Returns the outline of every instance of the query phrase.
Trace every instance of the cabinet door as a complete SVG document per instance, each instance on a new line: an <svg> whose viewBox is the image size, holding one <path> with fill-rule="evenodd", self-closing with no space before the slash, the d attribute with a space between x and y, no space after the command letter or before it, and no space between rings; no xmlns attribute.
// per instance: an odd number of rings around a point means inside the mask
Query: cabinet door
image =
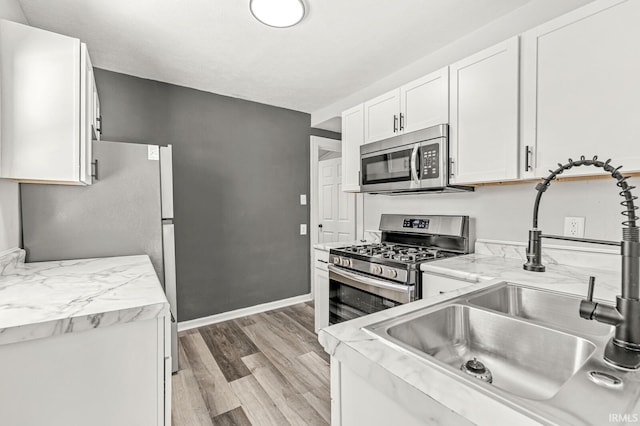
<svg viewBox="0 0 640 426"><path fill-rule="evenodd" d="M342 190L346 192L360 192L360 148L364 139L364 109L362 104L361 104L342 113Z"/></svg>
<svg viewBox="0 0 640 426"><path fill-rule="evenodd" d="M623 171L640 171L640 101L640 59L638 45L640 38L640 1L605 0L591 3L523 34L523 145L534 148L534 169L526 172L525 177L545 177L550 169L557 169L557 163L566 163L568 158L577 159L582 155L590 158L597 154L602 161L611 158L614 166L624 165ZM582 167L567 171L564 175L590 175L602 173L601 169Z"/></svg>
<svg viewBox="0 0 640 426"><path fill-rule="evenodd" d="M473 55L450 66L451 81L450 132L451 182L459 184L510 180L518 178L519 42L517 36L504 42Z"/></svg>
<svg viewBox="0 0 640 426"><path fill-rule="evenodd" d="M449 101L448 97L449 83L448 66L438 71L430 74L405 85L400 88L401 108L399 126L401 132L410 132L437 125L448 123L448 115Z"/></svg>
<svg viewBox="0 0 640 426"><path fill-rule="evenodd" d="M422 283L423 299L426 299L437 296L466 287L473 285L475 283L428 273L422 273Z"/></svg>
<svg viewBox="0 0 640 426"><path fill-rule="evenodd" d="M328 271L316 267L314 270L314 301L315 323L315 332L317 333L320 329L329 325L329 280Z"/></svg>
<svg viewBox="0 0 640 426"><path fill-rule="evenodd" d="M399 133L400 93L399 88L395 90L388 92L369 101L364 104L364 120L365 126L364 143L369 143L384 139Z"/></svg>
<svg viewBox="0 0 640 426"><path fill-rule="evenodd" d="M2 120L1 137L1 158L0 177L30 180L80 182L80 82L82 71L80 67L80 40L4 20L0 24L0 84Z"/></svg>

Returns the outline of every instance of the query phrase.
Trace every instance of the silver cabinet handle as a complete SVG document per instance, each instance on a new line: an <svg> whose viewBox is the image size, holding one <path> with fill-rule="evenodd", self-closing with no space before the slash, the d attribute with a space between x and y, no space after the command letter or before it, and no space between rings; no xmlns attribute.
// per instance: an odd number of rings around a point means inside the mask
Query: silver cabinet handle
<svg viewBox="0 0 640 426"><path fill-rule="evenodd" d="M393 119L393 131L395 134L398 130L398 116L394 114Z"/></svg>
<svg viewBox="0 0 640 426"><path fill-rule="evenodd" d="M418 174L418 166L417 162L418 158L418 153L420 146L419 144L416 144L413 149L412 151L411 158L411 172L412 178L416 184L419 184L420 182Z"/></svg>
<svg viewBox="0 0 640 426"><path fill-rule="evenodd" d="M532 147L528 145L526 146L525 147L525 171L529 171L532 170L531 159L533 153L532 151Z"/></svg>
<svg viewBox="0 0 640 426"><path fill-rule="evenodd" d="M454 177L455 175L455 161L451 156L449 159L449 175L450 177Z"/></svg>
<svg viewBox="0 0 640 426"><path fill-rule="evenodd" d="M402 113L400 113L399 118L400 116L399 123L400 131L403 131L404 129L404 114Z"/></svg>
<svg viewBox="0 0 640 426"><path fill-rule="evenodd" d="M91 163L93 170L91 176L93 179L93 180L97 181L99 180L98 173L98 160L96 159Z"/></svg>

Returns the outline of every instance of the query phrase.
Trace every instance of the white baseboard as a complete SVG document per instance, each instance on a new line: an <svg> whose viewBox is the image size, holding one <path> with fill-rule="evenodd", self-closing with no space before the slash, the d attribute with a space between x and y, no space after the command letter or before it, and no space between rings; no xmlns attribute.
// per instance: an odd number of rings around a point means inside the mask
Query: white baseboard
<svg viewBox="0 0 640 426"><path fill-rule="evenodd" d="M254 306L204 317L178 323L178 332L205 326L238 318L267 311L305 302L313 300L311 293L266 303Z"/></svg>

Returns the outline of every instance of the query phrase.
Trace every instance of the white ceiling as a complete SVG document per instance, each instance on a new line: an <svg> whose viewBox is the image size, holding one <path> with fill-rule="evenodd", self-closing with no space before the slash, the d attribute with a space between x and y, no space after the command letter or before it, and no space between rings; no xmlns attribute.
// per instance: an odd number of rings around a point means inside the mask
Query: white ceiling
<svg viewBox="0 0 640 426"><path fill-rule="evenodd" d="M246 0L19 0L30 25L80 38L87 43L95 67L306 112L317 110L366 86L530 1L522 0L306 0L308 14L300 25L286 29L275 29L261 24L251 16Z"/></svg>

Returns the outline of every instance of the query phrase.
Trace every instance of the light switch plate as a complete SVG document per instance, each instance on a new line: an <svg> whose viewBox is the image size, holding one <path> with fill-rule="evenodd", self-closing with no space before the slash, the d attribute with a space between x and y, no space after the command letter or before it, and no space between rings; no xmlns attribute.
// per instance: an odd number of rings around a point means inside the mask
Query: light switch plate
<svg viewBox="0 0 640 426"><path fill-rule="evenodd" d="M307 224L300 224L300 235L307 235Z"/></svg>
<svg viewBox="0 0 640 426"><path fill-rule="evenodd" d="M307 198L306 194L300 194L300 205L306 205L307 203Z"/></svg>
<svg viewBox="0 0 640 426"><path fill-rule="evenodd" d="M159 146L153 145L148 145L148 160L157 161L159 161L160 153L160 151Z"/></svg>

